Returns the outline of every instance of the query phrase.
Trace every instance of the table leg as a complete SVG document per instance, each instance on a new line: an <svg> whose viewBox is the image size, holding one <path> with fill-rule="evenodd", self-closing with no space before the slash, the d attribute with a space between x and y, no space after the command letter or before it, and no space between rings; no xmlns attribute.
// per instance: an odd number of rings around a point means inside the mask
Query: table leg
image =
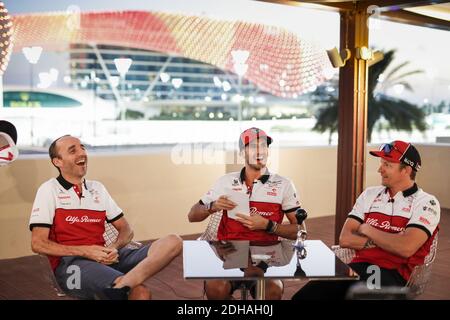
<svg viewBox="0 0 450 320"><path fill-rule="evenodd" d="M256 285L256 299L259 300L265 300L265 280L263 279L258 279Z"/></svg>

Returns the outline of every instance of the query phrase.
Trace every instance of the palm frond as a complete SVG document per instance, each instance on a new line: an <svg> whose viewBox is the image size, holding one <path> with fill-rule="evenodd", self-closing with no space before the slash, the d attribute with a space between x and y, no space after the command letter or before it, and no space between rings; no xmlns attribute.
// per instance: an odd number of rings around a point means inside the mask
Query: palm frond
<svg viewBox="0 0 450 320"><path fill-rule="evenodd" d="M394 50L390 50L384 54L384 59L379 62L371 66L368 71L368 92L374 92L376 88L379 83L378 81L379 77L387 68L392 61L393 61L395 52Z"/></svg>
<svg viewBox="0 0 450 320"><path fill-rule="evenodd" d="M388 79L394 75L395 75L395 73L407 65L411 63L409 61L405 61L407 62L404 62L395 67L386 75L386 79Z"/></svg>
<svg viewBox="0 0 450 320"><path fill-rule="evenodd" d="M387 129L402 130L410 132L415 128L421 132L426 131L425 114L419 107L404 100L392 98L383 94L378 94L375 97L375 89L379 83L378 78L387 69L394 59L395 50L389 50L384 55L384 59L369 68L368 81L368 103L367 136L369 141L371 141L372 132L380 118L385 118L388 124ZM338 101L336 96L328 95L322 91L318 95L317 100L326 105L318 111L316 124L313 129L314 130L322 133L329 130L330 134L338 130ZM403 85L407 90L412 91L412 86L404 79L415 74L423 73L422 69L405 72L399 74L399 70L402 70L409 62L404 62L392 69L385 78L383 85L387 88L394 85L399 84Z"/></svg>
<svg viewBox="0 0 450 320"><path fill-rule="evenodd" d="M417 69L419 70L417 70L409 71L399 75L397 77L390 79L387 80L387 82L392 83L396 82L406 77L416 74L421 74L425 71Z"/></svg>
<svg viewBox="0 0 450 320"><path fill-rule="evenodd" d="M425 114L419 107L404 100L400 99L394 99L387 96L383 96L378 100L373 102L368 108L375 108L380 110L380 115L384 117L388 123L389 127L396 130L411 132L414 128L422 132L426 130L427 126L425 122Z"/></svg>
<svg viewBox="0 0 450 320"><path fill-rule="evenodd" d="M328 107L326 107L319 109L317 117L317 121L313 129L314 130L322 133L327 131L328 130L332 133L336 131L337 131L338 125L338 112L337 103L332 105Z"/></svg>
<svg viewBox="0 0 450 320"><path fill-rule="evenodd" d="M392 84L392 86L399 85L403 85L405 89L411 92L413 92L414 91L412 87L409 83L405 81L400 81L402 82L396 82Z"/></svg>

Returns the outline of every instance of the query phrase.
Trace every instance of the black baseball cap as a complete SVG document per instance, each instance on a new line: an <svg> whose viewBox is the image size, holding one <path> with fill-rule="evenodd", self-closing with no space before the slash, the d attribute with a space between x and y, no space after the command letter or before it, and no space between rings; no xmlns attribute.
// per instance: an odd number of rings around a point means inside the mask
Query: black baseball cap
<svg viewBox="0 0 450 320"><path fill-rule="evenodd" d="M378 151L369 151L370 154L376 157L380 157L390 162L399 163L403 163L407 165L412 167L416 171L420 170L421 164L421 158L419 153L417 149L410 143L405 142L403 141L397 140L390 143L383 144Z"/></svg>

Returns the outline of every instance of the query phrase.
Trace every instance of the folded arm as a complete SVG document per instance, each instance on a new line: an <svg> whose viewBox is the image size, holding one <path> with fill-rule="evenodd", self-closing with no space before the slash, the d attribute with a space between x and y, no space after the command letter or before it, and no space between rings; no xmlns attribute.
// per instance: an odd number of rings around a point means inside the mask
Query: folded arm
<svg viewBox="0 0 450 320"><path fill-rule="evenodd" d="M348 248L352 249L359 250L363 249L369 239L369 238L359 233L358 230L362 223L358 220L353 218L347 218L341 231L339 239L339 245L343 248Z"/></svg>
<svg viewBox="0 0 450 320"><path fill-rule="evenodd" d="M412 227L408 228L404 231L399 233L389 233L381 231L365 223L359 227L359 232L363 235L369 238L379 247L389 252L404 258L408 258L415 254L427 240L428 236L426 232L418 228Z"/></svg>

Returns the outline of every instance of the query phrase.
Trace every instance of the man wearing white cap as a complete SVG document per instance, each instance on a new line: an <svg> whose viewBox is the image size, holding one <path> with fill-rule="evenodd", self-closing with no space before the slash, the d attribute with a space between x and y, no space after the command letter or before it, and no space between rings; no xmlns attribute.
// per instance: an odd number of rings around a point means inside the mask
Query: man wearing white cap
<svg viewBox="0 0 450 320"><path fill-rule="evenodd" d="M15 126L11 123L5 120L0 120L0 166L5 166L17 159L18 155L18 150L16 145L17 141L17 132Z"/></svg>

